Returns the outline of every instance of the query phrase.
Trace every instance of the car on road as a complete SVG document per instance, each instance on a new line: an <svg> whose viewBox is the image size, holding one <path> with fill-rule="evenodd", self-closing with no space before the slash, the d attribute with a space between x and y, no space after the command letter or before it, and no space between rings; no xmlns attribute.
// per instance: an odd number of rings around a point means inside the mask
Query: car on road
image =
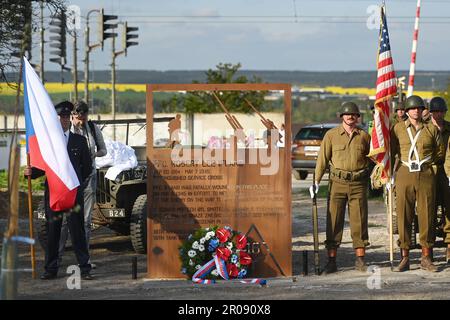
<svg viewBox="0 0 450 320"><path fill-rule="evenodd" d="M292 171L296 180L302 180L306 179L309 173L315 171L316 163L321 143L326 132L331 129L340 125L340 123L324 123L322 124L308 125L301 128L295 136L292 145Z"/></svg>

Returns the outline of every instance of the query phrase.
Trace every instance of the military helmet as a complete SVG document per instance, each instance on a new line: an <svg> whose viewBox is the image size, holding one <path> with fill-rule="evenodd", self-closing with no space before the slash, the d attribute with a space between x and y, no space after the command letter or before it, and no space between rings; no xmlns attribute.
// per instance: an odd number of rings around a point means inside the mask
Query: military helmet
<svg viewBox="0 0 450 320"><path fill-rule="evenodd" d="M357 114L359 118L360 115L360 112L358 107L355 103L351 102L344 102L341 107L340 117L341 117L345 114Z"/></svg>
<svg viewBox="0 0 450 320"><path fill-rule="evenodd" d="M420 97L416 95L412 95L406 99L405 106L406 111L408 111L410 109L417 108L421 108L425 109L426 108L425 105L424 100Z"/></svg>
<svg viewBox="0 0 450 320"><path fill-rule="evenodd" d="M430 112L434 112L439 111L445 112L447 111L447 107L446 103L444 99L440 97L433 97L430 102L429 104L430 106Z"/></svg>
<svg viewBox="0 0 450 320"><path fill-rule="evenodd" d="M403 110L405 109L405 105L404 101L393 100L392 102L392 106L394 110L395 111L399 110Z"/></svg>

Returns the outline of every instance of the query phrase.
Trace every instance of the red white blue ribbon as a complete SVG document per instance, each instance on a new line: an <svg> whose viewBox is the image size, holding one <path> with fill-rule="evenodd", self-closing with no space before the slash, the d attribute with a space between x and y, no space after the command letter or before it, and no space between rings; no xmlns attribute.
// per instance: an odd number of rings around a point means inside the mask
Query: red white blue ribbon
<svg viewBox="0 0 450 320"><path fill-rule="evenodd" d="M204 265L193 275L192 280L194 282L200 284L208 284L215 283L215 280L212 280L204 279L207 275L215 269L215 261L216 260L212 259Z"/></svg>
<svg viewBox="0 0 450 320"><path fill-rule="evenodd" d="M222 278L226 280L230 280L227 270L225 260L221 259L216 256L204 265L193 275L192 280L194 283L201 284L212 284L216 282L215 280L205 279L204 278L215 269L216 269L218 273ZM251 284L255 284L266 285L267 281L263 279L256 278L254 279L243 279L239 280L240 283Z"/></svg>

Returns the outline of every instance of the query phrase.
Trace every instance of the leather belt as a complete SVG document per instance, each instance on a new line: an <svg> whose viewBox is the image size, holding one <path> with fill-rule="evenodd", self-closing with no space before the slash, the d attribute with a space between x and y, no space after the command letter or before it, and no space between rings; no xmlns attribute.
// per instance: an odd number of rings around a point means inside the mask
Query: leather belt
<svg viewBox="0 0 450 320"><path fill-rule="evenodd" d="M357 171L349 171L337 169L330 167L330 175L332 178L336 178L342 180L351 182L354 181L360 181L368 177L369 173L369 169L364 169Z"/></svg>

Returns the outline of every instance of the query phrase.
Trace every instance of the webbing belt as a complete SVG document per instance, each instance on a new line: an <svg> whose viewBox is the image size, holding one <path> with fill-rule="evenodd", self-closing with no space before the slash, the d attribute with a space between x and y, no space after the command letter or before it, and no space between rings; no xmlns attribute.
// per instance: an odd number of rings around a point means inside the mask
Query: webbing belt
<svg viewBox="0 0 450 320"><path fill-rule="evenodd" d="M411 145L408 156L408 161L402 161L403 164L408 167L410 172L416 172L421 171L421 168L422 164L423 164L431 159L431 156L429 156L421 160L420 161L419 155L417 149L417 142L422 129L419 129L416 133L415 137L413 137L411 131L411 127L408 127L407 130L408 135L411 143ZM413 152L415 157L416 160L412 160Z"/></svg>

